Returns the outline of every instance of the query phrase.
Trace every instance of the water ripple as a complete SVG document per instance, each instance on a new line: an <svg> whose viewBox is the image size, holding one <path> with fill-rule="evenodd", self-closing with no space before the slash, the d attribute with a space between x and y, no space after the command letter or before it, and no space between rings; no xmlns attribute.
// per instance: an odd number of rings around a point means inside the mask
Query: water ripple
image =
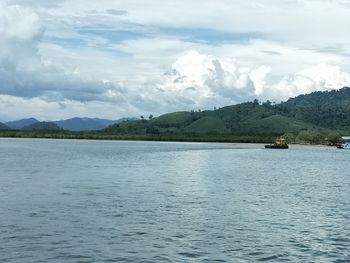
<svg viewBox="0 0 350 263"><path fill-rule="evenodd" d="M2 171L0 175L0 262L204 262L349 262L350 232L349 224L350 212L350 177L347 171L348 153L309 147L291 147L290 151L282 152L258 150L259 145L156 143L32 140L1 140L0 162Z"/></svg>

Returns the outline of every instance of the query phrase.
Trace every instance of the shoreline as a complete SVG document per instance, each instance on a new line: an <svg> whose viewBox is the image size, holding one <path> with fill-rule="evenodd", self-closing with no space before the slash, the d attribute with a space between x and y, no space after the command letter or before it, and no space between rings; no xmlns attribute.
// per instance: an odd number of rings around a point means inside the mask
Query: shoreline
<svg viewBox="0 0 350 263"><path fill-rule="evenodd" d="M273 137L246 136L228 135L215 135L211 134L206 136L204 135L193 135L195 134L187 135L127 135L109 134L97 132L71 132L63 131L65 132L43 131L0 131L0 139L42 139L65 140L80 140L103 141L124 141L157 142L168 142L191 143L230 143L253 144L269 144L273 141ZM315 147L336 147L333 146L322 144L300 143L289 143L290 146Z"/></svg>

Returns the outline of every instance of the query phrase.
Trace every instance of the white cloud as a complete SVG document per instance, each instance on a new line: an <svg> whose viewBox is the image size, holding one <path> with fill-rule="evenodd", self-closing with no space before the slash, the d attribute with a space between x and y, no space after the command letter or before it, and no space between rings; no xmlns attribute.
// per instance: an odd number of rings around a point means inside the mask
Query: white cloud
<svg viewBox="0 0 350 263"><path fill-rule="evenodd" d="M10 68L29 69L33 67L37 64L36 49L37 44L43 32L43 26L41 25L39 17L29 9L18 6L7 6L0 2L0 36L1 34L0 43L0 61L2 69Z"/></svg>
<svg viewBox="0 0 350 263"><path fill-rule="evenodd" d="M271 72L271 68L268 66L262 66L257 69L252 71L252 72L250 76L254 84L255 90L255 95L259 96L262 95L267 84L267 77L270 72Z"/></svg>
<svg viewBox="0 0 350 263"><path fill-rule="evenodd" d="M321 63L313 67L302 71L298 74L300 75L308 77L314 81L315 85L315 86L325 89L323 88L330 89L339 89L339 87L342 87L350 84L350 74L342 71L341 70L339 66L331 65L329 65L325 63Z"/></svg>
<svg viewBox="0 0 350 263"><path fill-rule="evenodd" d="M42 0L8 0L0 2L0 109L7 112L2 118L20 117L21 111L16 111L8 105L20 105L28 115L44 119L78 115L107 117L146 114L157 114L177 110L222 106L255 98L278 100L317 90L336 89L349 84L350 60L350 43L348 37L350 33L349 0L269 0L242 1L221 0L216 2L199 0L169 2L157 0L151 2L138 0L118 1L103 0L97 1L69 0L64 1ZM92 33L84 33L80 29L92 29ZM210 30L217 34L209 34ZM223 41L216 39L222 37Z"/></svg>
<svg viewBox="0 0 350 263"><path fill-rule="evenodd" d="M350 86L350 74L341 70L339 66L331 65L325 63L321 63L310 68L305 69L293 75L285 76L279 83L265 87L265 97L269 97L273 99L280 100L284 100L296 96L300 94L304 94L316 91L323 91L328 90L339 89L345 86Z"/></svg>
<svg viewBox="0 0 350 263"><path fill-rule="evenodd" d="M4 95L0 95L0 119L3 121L8 121L16 119L35 117L42 121L51 120L58 120L73 117L71 116L92 117L99 117L113 119L118 119L119 117L130 116L139 116L139 110L133 106L123 104L117 105L115 103L95 101L81 102L72 100L48 101L38 97L34 98L23 98L15 96Z"/></svg>
<svg viewBox="0 0 350 263"><path fill-rule="evenodd" d="M251 76L264 68L258 68L254 70L247 68L238 66L234 60L230 59L220 59L210 55L200 53L196 51L190 51L182 56L173 63L171 71L164 83L161 84L161 89L169 93L169 97L180 97L193 107L206 107L221 106L249 100L255 97L255 84Z"/></svg>
<svg viewBox="0 0 350 263"><path fill-rule="evenodd" d="M53 100L72 99L84 101L100 99L103 100L106 96L105 94L110 88L103 85L102 80L86 77L81 79L76 73L76 69L70 71L62 65L52 64L49 58L45 60L39 55L38 46L40 42L44 31L44 27L41 23L37 14L30 9L19 5L7 5L2 3L0 7L0 33L1 37L0 42L0 93L4 94L30 98L39 97L49 100Z"/></svg>
<svg viewBox="0 0 350 263"><path fill-rule="evenodd" d="M200 107L211 107L222 103L231 104L251 100L256 97L263 99L268 99L278 101L284 100L299 95L321 90L339 89L350 84L350 74L341 70L339 66L322 63L300 71L300 72L290 75L286 75L274 80L268 79L274 70L271 67L264 65L254 68L240 67L239 62L229 59L217 58L211 55L201 54L195 51L191 51L178 59L172 66L172 72L162 87L162 89L176 96L186 98L190 103Z"/></svg>
<svg viewBox="0 0 350 263"><path fill-rule="evenodd" d="M9 4L14 4L28 6L35 7L52 8L57 7L59 6L61 2L66 1L64 0L4 0Z"/></svg>
<svg viewBox="0 0 350 263"><path fill-rule="evenodd" d="M94 10L103 11L107 9L128 10L128 16L122 19L109 19L108 24L114 26L122 21L127 21L138 25L212 29L233 32L260 32L278 41L289 41L303 45L310 45L320 41L324 43L348 43L348 39L350 18L348 14L347 1L341 0L336 1L310 0L291 1L287 0L275 0L253 1L239 0L235 1L227 0L216 1L190 0L179 0L170 4L166 1L157 0L147 1L132 0L124 1L115 1L105 0L95 1L71 0L65 2L62 8L54 14L64 14L76 21L78 15L81 23L91 24L91 17L82 17L84 10Z"/></svg>

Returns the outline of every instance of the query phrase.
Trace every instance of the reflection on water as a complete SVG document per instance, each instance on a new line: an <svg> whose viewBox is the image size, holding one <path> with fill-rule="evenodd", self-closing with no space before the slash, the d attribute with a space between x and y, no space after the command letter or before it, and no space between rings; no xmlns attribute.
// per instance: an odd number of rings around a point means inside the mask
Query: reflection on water
<svg viewBox="0 0 350 263"><path fill-rule="evenodd" d="M0 139L0 262L258 262L349 262L350 232L350 175L347 168L350 152L328 148L296 146L287 151L265 150L261 145L128 142Z"/></svg>

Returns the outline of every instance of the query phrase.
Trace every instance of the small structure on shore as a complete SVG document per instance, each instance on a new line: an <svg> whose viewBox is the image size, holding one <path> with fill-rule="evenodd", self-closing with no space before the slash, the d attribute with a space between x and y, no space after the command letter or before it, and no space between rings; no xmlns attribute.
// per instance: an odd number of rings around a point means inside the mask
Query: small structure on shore
<svg viewBox="0 0 350 263"><path fill-rule="evenodd" d="M346 149L350 150L350 136L345 136L341 137L341 138L344 143L338 144L337 147L339 149Z"/></svg>

